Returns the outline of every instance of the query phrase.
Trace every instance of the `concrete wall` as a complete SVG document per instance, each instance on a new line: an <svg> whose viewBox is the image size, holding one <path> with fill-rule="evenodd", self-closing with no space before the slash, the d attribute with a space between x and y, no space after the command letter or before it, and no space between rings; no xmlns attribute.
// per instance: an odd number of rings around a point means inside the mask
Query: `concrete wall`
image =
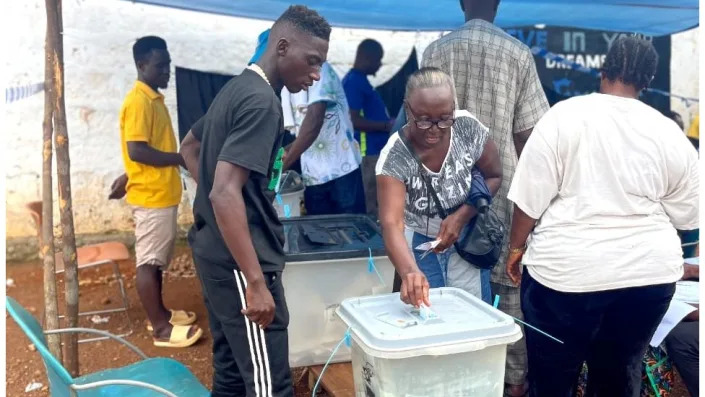
<svg viewBox="0 0 705 397"><path fill-rule="evenodd" d="M111 230L128 230L132 228L129 208L122 202L109 201L105 198L112 180L123 171L120 153L118 114L125 94L132 86L136 76L130 48L136 38L150 33L166 38L174 65L205 71L235 74L241 71L253 52L258 34L272 23L137 4L115 0L77 0L64 2L66 97L76 232L80 234L105 232ZM40 153L43 106L43 95L39 94L7 106L3 135L8 149L4 164L7 170L7 217L6 230L8 238L34 235L34 227L23 208L24 203L40 199L41 157ZM4 8L8 21L13 21L12 56L3 60L9 78L6 87L43 81L44 65L45 8L42 0L24 0L6 4ZM372 84L380 84L393 75L406 60L414 43L424 47L438 37L440 33L389 32L342 29L334 29L329 54L332 65L341 75L351 67L358 42L368 37L378 39L386 49L383 66ZM164 93L176 130L177 120L175 89L172 84ZM188 223L191 217L185 194L181 210L181 223Z"/></svg>
<svg viewBox="0 0 705 397"><path fill-rule="evenodd" d="M699 98L699 27L688 31L672 35L671 81L671 92L685 97L695 98ZM692 120L699 111L698 103L688 103L672 97L671 104L672 110L681 114L687 128L689 127Z"/></svg>
<svg viewBox="0 0 705 397"><path fill-rule="evenodd" d="M111 180L122 172L119 142L118 114L124 96L136 79L130 48L136 38L149 34L159 35L167 40L174 65L211 72L239 73L252 53L257 35L272 23L157 7L116 0L73 0L64 2L66 89L67 118L70 137L72 181L76 230L79 235L131 230L132 226L129 209L123 202L107 201L106 196ZM3 160L6 170L7 238L34 236L34 227L23 209L24 203L40 199L41 158L40 154L43 105L43 95L39 94L7 106L2 133L7 155ZM9 56L3 59L7 87L43 81L45 20L44 2L40 0L6 2L3 11L9 24ZM420 52L432 41L439 37L439 33L394 32L342 29L335 28L332 35L329 58L334 68L342 75L351 67L357 44L364 38L372 37L380 41L386 50L384 65L372 82L376 85L391 77L406 60L414 44ZM687 96L698 97L698 35L696 30L673 36L672 92ZM173 85L164 93L176 129L177 123L175 89ZM673 100L673 107L689 122L697 107L685 108L681 101ZM181 210L181 224L188 224L191 218L185 194Z"/></svg>

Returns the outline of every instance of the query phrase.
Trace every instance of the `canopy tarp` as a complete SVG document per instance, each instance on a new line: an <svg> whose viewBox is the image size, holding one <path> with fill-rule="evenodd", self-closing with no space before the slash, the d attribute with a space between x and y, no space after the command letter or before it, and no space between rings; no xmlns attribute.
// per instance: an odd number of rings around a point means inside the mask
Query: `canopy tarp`
<svg viewBox="0 0 705 397"><path fill-rule="evenodd" d="M137 2L218 14L274 21L292 3L304 4L318 11L334 26L356 28L416 31L445 31L457 28L464 20L458 0L300 0L296 1L272 0L130 0ZM655 36L675 33L698 26L698 0L501 0L496 21L497 25L504 28L542 24L556 26L612 31L640 33Z"/></svg>

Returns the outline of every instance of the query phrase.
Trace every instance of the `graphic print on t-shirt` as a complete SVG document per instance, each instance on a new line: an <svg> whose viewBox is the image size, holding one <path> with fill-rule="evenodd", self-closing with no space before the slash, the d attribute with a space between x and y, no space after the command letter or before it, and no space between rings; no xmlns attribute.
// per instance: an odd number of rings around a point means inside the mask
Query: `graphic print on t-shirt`
<svg viewBox="0 0 705 397"><path fill-rule="evenodd" d="M284 148L280 147L277 152L275 159L272 166L270 180L268 187L269 191L270 190L276 191L280 181L282 172L283 165L283 161L282 159L285 151Z"/></svg>
<svg viewBox="0 0 705 397"><path fill-rule="evenodd" d="M285 127L297 134L307 113L308 106L322 101L326 106L323 124L319 135L313 143L301 156L302 177L306 186L313 186L325 183L343 176L357 169L361 161L360 151L357 142L354 138L354 129L350 118L348 104L343 87L336 73L328 63L324 63L321 69L321 78L310 87L307 91L291 94L284 88L282 93Z"/></svg>
<svg viewBox="0 0 705 397"><path fill-rule="evenodd" d="M428 176L445 210L454 209L465 202L470 191L472 180L472 169L482 154L488 135L488 130L466 111L455 111L456 121L452 129L451 142L448 152L439 173L432 172L425 167L419 170L419 165L399 137L399 132L392 137L381 153L376 170L377 175L387 175L403 182L406 186L405 225L422 233L427 233L428 218L438 218L436 206L420 172Z"/></svg>

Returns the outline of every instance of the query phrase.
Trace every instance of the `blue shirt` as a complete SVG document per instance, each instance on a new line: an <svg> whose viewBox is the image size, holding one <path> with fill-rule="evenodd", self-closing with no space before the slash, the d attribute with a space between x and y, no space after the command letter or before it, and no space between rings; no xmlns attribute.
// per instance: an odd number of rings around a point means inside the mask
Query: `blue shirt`
<svg viewBox="0 0 705 397"><path fill-rule="evenodd" d="M343 79L342 82L349 106L352 111L357 111L362 110L365 119L373 121L389 121L390 117L379 93L375 91L364 73L352 68ZM389 132L385 131L365 131L366 135L366 145L362 145L360 130L355 129L355 139L361 143L361 149L364 155L379 155L389 138Z"/></svg>

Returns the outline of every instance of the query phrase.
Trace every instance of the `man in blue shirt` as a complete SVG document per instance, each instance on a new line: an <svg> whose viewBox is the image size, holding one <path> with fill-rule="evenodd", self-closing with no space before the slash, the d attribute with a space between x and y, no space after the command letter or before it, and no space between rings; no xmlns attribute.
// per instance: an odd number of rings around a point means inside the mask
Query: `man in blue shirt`
<svg viewBox="0 0 705 397"><path fill-rule="evenodd" d="M362 157L362 171L366 205L368 214L377 216L377 209L375 167L379 154L387 141L394 122L390 117L379 93L374 90L367 77L369 75L375 75L380 68L383 55L383 49L380 43L370 38L362 41L358 47L353 67L342 80L349 107L352 121L355 131L355 138L359 141Z"/></svg>

